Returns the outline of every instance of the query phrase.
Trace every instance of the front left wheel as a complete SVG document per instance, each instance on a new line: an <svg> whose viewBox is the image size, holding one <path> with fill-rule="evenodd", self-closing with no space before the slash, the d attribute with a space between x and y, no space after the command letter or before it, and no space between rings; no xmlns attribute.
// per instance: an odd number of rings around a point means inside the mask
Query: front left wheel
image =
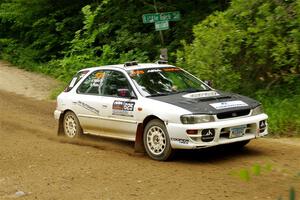
<svg viewBox="0 0 300 200"><path fill-rule="evenodd" d="M79 121L77 117L73 112L69 111L67 111L64 116L63 123L63 127L64 133L67 137L72 138L76 138L81 136L82 134L82 129L80 125Z"/></svg>
<svg viewBox="0 0 300 200"><path fill-rule="evenodd" d="M147 153L152 159L156 160L163 161L167 160L171 158L174 152L174 151L171 146L169 136L166 128L164 124L161 120L155 119L149 122L146 126L144 130L143 140L145 149Z"/></svg>

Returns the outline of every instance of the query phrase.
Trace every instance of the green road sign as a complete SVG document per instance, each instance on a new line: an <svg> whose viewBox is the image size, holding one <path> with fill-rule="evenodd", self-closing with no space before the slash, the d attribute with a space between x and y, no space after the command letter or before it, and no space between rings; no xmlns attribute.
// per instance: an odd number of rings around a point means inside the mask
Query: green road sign
<svg viewBox="0 0 300 200"><path fill-rule="evenodd" d="M174 12L170 12L158 13L151 13L145 14L142 16L143 20L143 23L151 23L165 21L179 21L181 18L179 10Z"/></svg>
<svg viewBox="0 0 300 200"><path fill-rule="evenodd" d="M160 13L160 20L163 21L179 21L181 19L180 12L178 11L174 11L176 12L170 12Z"/></svg>
<svg viewBox="0 0 300 200"><path fill-rule="evenodd" d="M169 22L167 21L157 21L159 22L155 22L155 29L156 31L160 31L169 29Z"/></svg>
<svg viewBox="0 0 300 200"><path fill-rule="evenodd" d="M159 21L160 15L159 13L148 13L150 14L145 14L142 16L143 20L143 23L153 23L157 21Z"/></svg>

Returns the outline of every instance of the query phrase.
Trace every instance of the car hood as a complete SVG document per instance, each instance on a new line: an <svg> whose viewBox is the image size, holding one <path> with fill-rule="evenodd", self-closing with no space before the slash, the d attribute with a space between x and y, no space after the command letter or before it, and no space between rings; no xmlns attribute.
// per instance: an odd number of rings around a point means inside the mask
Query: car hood
<svg viewBox="0 0 300 200"><path fill-rule="evenodd" d="M174 94L163 96L149 97L151 99L171 104L180 107L189 111L195 114L215 114L228 112L242 110L252 109L260 105L258 101L244 96L232 93L228 93L219 91L207 91L209 92L186 93L182 93Z"/></svg>

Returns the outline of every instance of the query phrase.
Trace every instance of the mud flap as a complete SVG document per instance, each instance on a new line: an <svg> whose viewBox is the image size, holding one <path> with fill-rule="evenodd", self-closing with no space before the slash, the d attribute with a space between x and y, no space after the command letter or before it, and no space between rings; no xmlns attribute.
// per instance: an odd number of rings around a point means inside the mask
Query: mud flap
<svg viewBox="0 0 300 200"><path fill-rule="evenodd" d="M58 124L57 135L60 136L64 135L63 124L63 115L61 115L58 121Z"/></svg>
<svg viewBox="0 0 300 200"><path fill-rule="evenodd" d="M145 151L143 143L143 124L141 123L139 124L138 125L136 135L135 144L134 149L135 147L135 152L140 153L144 153Z"/></svg>

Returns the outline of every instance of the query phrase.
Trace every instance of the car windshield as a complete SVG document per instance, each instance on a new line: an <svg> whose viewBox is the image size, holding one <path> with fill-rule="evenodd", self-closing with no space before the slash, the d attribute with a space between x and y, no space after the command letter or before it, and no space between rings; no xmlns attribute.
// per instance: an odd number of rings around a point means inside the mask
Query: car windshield
<svg viewBox="0 0 300 200"><path fill-rule="evenodd" d="M179 68L173 67L165 67L161 68L154 68L133 70L129 70L128 73L134 82L141 93L145 96L159 96L172 94L176 93L187 92L193 92L206 91L211 89L205 85L205 84Z"/></svg>

